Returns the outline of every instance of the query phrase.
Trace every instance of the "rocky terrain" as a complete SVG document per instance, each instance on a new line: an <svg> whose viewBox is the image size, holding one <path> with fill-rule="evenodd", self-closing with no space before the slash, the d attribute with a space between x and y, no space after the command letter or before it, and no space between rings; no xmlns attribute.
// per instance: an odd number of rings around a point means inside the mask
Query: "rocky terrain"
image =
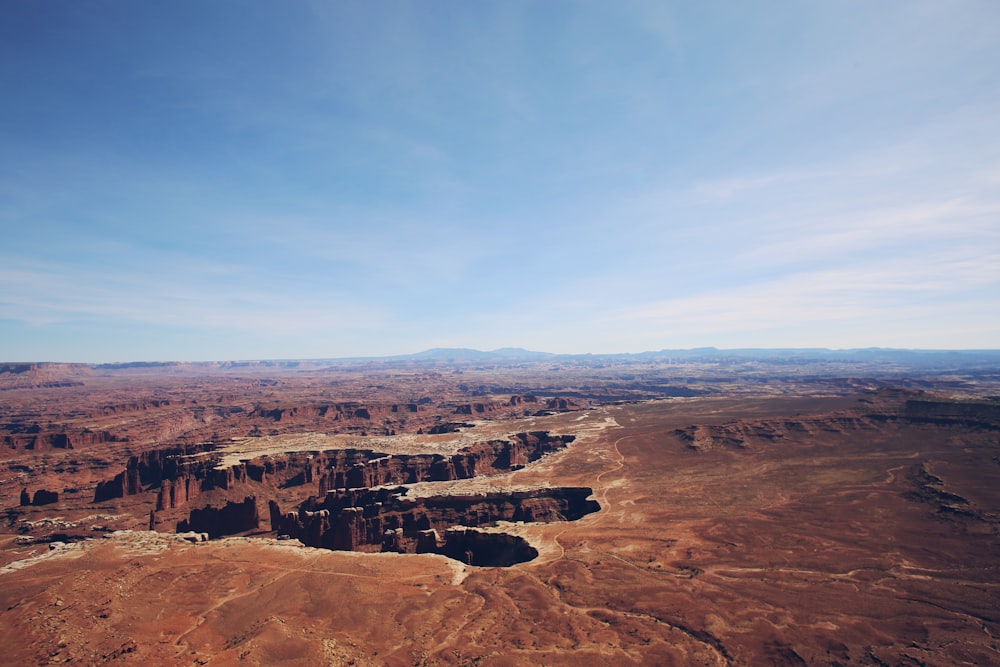
<svg viewBox="0 0 1000 667"><path fill-rule="evenodd" d="M0 364L0 495L5 517L0 538L0 595L5 663L326 664L974 665L1000 664L1000 374L981 359L971 366L907 367L897 359L867 364L849 360L555 358L506 360L450 358L226 364Z"/></svg>

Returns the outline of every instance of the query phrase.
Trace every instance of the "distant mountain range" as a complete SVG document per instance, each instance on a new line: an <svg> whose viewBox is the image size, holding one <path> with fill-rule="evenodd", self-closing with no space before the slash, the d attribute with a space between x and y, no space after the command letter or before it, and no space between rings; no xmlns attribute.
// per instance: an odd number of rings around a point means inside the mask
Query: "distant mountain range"
<svg viewBox="0 0 1000 667"><path fill-rule="evenodd" d="M142 361L75 365L98 370L119 370L168 369L181 367L208 366L223 369L249 368L302 369L326 367L360 363L467 363L568 362L585 363L661 361L678 361L716 363L758 361L771 364L821 362L894 364L916 368L933 367L1000 366L1000 349L972 350L934 350L883 348L832 349L822 348L760 348L720 349L713 347L685 349L666 349L636 353L613 353L561 354L536 351L513 347L506 347L488 351L466 348L435 348L411 354L387 356L313 359L254 360L199 362ZM28 362L0 364L0 373L15 373L49 364Z"/></svg>
<svg viewBox="0 0 1000 667"><path fill-rule="evenodd" d="M604 363L636 363L658 361L721 363L749 363L755 361L772 365L818 363L870 364L916 369L979 368L1000 368L1000 350L932 350L881 348L866 348L834 350L825 348L762 348L720 349L713 347L686 349L667 349L637 353L593 354L560 354L507 347L489 351L466 348L435 348L412 354L348 360L326 360L330 363L368 362L373 363L416 363L497 364L540 362L597 364Z"/></svg>
<svg viewBox="0 0 1000 667"><path fill-rule="evenodd" d="M522 348L507 347L489 351L484 351L468 348L434 348L413 354L388 357L392 359L423 360L467 360L471 361L480 360L484 361L493 360L543 360L556 358L560 356L568 356L544 352L530 351Z"/></svg>
<svg viewBox="0 0 1000 667"><path fill-rule="evenodd" d="M880 362L897 362L910 364L921 361L948 362L1000 362L1000 350L930 350L887 348L863 348L835 350L824 348L758 348L724 349L709 347L686 349L666 349L638 353L588 354L560 354L527 350L522 348L507 347L489 351L466 348L435 348L413 354L372 359L455 361L533 361L587 359L627 360L654 359L703 360L707 361L732 360L760 360L764 361L793 360Z"/></svg>

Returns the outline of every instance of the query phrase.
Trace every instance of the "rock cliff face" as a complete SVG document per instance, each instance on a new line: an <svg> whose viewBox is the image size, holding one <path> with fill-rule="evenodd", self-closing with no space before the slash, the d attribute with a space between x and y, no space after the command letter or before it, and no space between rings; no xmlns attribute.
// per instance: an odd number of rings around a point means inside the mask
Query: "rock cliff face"
<svg viewBox="0 0 1000 667"><path fill-rule="evenodd" d="M200 445L177 446L146 451L139 455L130 457L125 469L111 480L99 483L95 491L94 502L101 502L112 499L138 494L152 487L161 485L164 480L174 480L187 476L206 478L215 478L214 469L218 459L214 457L190 458L197 455L209 453L216 449L214 444L198 444Z"/></svg>
<svg viewBox="0 0 1000 667"><path fill-rule="evenodd" d="M427 429L426 433L431 434L441 434L458 432L463 428L470 428L475 425L462 422L451 422L449 421L436 424Z"/></svg>
<svg viewBox="0 0 1000 667"><path fill-rule="evenodd" d="M220 459L213 444L179 446L148 451L130 458L126 468L112 479L99 483L95 491L94 502L102 502L158 488L157 510L181 507L202 492L215 489L228 490L238 483L265 484L286 487L317 483L320 495L337 488L364 488L381 485L465 479L481 474L503 472L521 467L572 442L573 436L553 436L546 432L517 433L508 440L494 440L466 447L450 457L437 454L389 455L371 450L341 449L316 452L297 452L275 457L260 457L221 469L217 467Z"/></svg>
<svg viewBox="0 0 1000 667"><path fill-rule="evenodd" d="M721 424L697 425L676 429L672 432L691 450L704 452L717 448L725 448L743 450L765 443L776 442L808 435L824 435L874 431L877 428L872 417L861 417L845 416L802 419L737 420Z"/></svg>
<svg viewBox="0 0 1000 667"><path fill-rule="evenodd" d="M444 543L437 552L470 565L485 567L502 567L532 560L538 556L538 551L520 537L502 533L491 533L463 527L455 527L447 530Z"/></svg>
<svg viewBox="0 0 1000 667"><path fill-rule="evenodd" d="M415 413L419 410L417 404L410 404L402 405L394 404L370 408L355 402L308 405L274 406L258 406L250 413L250 417L262 418L277 421L293 419L320 418L336 421L358 419L371 420L373 411L379 417L400 412L408 412Z"/></svg>
<svg viewBox="0 0 1000 667"><path fill-rule="evenodd" d="M337 550L378 550L408 553L427 552L441 553L474 564L508 560L514 553L529 559L532 550L510 536L497 533L479 533L466 537L464 532L450 533L455 527L470 528L495 525L498 521L544 522L576 520L601 508L591 497L592 489L585 487L546 488L527 491L470 495L445 495L421 498L407 498L405 487L372 489L340 489L306 501L295 511L286 513L274 502L269 503L271 527L279 533L297 538L306 545ZM478 555L471 561L465 552L470 551ZM442 542L436 537L442 534L447 538Z"/></svg>
<svg viewBox="0 0 1000 667"><path fill-rule="evenodd" d="M220 468L221 455L211 443L160 448L131 457L123 471L96 486L94 502L103 502L144 493L156 493L156 504L150 518L151 527L171 525L178 516L170 511L191 506L188 516L175 524L177 532L207 533L211 538L254 530L259 526L258 497L269 506L272 530L301 539L307 545L342 550L351 550L443 553L473 564L508 564L533 557L534 550L519 538L492 532L466 534L465 528L495 525L497 521L543 522L574 520L599 509L588 488L543 489L503 494L406 498L405 490L394 485L457 480L515 470L570 444L575 437L536 430L474 444L451 454L387 454L365 449L342 449L300 452L258 457ZM311 496L295 512L283 513L275 496L297 486L312 486Z"/></svg>
<svg viewBox="0 0 1000 667"><path fill-rule="evenodd" d="M564 398L553 398L542 401L535 395L512 395L510 399L506 401L472 402L459 404L454 407L454 414L476 416L506 411L510 412L512 408L521 408L524 413L544 414L548 411L568 411L579 409L580 404L572 400Z"/></svg>
<svg viewBox="0 0 1000 667"><path fill-rule="evenodd" d="M53 388L79 386L83 384L78 378L93 375L93 370L85 364L74 364L42 362L38 363L0 363L0 390L32 388Z"/></svg>
<svg viewBox="0 0 1000 667"><path fill-rule="evenodd" d="M36 491L33 497L29 492L27 488L22 488L20 495L20 506L26 506L30 505L39 506L51 504L58 502L59 496L59 492L42 489Z"/></svg>
<svg viewBox="0 0 1000 667"><path fill-rule="evenodd" d="M4 435L0 441L4 447L11 450L48 451L55 449L75 449L96 444L100 444L119 441L117 437L106 431L93 431L86 429L57 432L41 432L37 425L25 427L23 432Z"/></svg>
<svg viewBox="0 0 1000 667"><path fill-rule="evenodd" d="M937 423L954 422L974 423L982 425L1000 426L1000 402L945 401L941 400L922 400L917 399L906 401L904 413L907 418L915 420L928 421Z"/></svg>
<svg viewBox="0 0 1000 667"><path fill-rule="evenodd" d="M190 514L190 518L177 523L177 533L184 533L192 531L198 533L205 533L211 538L235 534L256 529L259 525L259 517L256 502L256 497L247 497L241 502L229 502L219 509L211 506L193 510Z"/></svg>
<svg viewBox="0 0 1000 667"><path fill-rule="evenodd" d="M36 491L32 500L32 505L39 506L57 503L59 499L59 493L55 491L41 489Z"/></svg>
<svg viewBox="0 0 1000 667"><path fill-rule="evenodd" d="M1000 401L957 401L922 399L905 400L902 411L862 415L826 416L819 418L790 419L736 420L720 424L702 424L676 429L672 432L692 450L705 452L714 448L749 449L758 444L802 437L877 431L887 421L903 421L949 425L959 424L989 429L1000 429Z"/></svg>
<svg viewBox="0 0 1000 667"><path fill-rule="evenodd" d="M494 440L467 447L450 456L435 454L401 455L378 455L368 452L371 457L366 460L356 457L350 466L333 465L319 480L319 493L323 494L330 490L341 488L366 488L375 486L435 481L447 481L472 478L478 475L510 470L522 467L546 454L562 448L574 440L573 436L552 436L545 432L518 433L507 440Z"/></svg>

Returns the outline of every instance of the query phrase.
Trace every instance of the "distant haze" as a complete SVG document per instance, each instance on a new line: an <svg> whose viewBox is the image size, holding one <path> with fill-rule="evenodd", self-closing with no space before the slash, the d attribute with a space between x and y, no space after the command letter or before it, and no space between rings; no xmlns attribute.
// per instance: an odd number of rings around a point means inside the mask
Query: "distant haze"
<svg viewBox="0 0 1000 667"><path fill-rule="evenodd" d="M97 362L143 360L297 359L395 355L431 348L523 348L558 353L613 353L685 348L999 348L1000 339L1000 4L992 0L850 2L494 2L362 3L215 1L82 3L37 0L0 6L0 359Z"/></svg>

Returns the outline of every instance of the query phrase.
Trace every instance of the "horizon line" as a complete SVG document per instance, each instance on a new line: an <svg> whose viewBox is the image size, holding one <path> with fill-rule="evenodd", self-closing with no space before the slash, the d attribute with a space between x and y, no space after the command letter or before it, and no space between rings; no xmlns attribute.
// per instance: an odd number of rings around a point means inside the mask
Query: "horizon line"
<svg viewBox="0 0 1000 667"><path fill-rule="evenodd" d="M147 365L283 363L322 362L395 361L447 360L447 355L472 354L495 358L522 359L527 356L544 357L549 359L583 357L632 357L678 353L688 354L697 353L799 353L808 352L838 354L867 352L896 353L957 353L1000 354L1000 348L916 348L872 346L866 347L836 348L810 346L806 347L744 347L722 348L711 346L703 346L688 348L666 348L636 352L602 352L558 353L507 346L489 350L467 347L434 347L411 353L375 355L359 355L339 357L265 357L234 359L145 359L93 361L9 360L0 362L4 366L28 364L102 366Z"/></svg>

